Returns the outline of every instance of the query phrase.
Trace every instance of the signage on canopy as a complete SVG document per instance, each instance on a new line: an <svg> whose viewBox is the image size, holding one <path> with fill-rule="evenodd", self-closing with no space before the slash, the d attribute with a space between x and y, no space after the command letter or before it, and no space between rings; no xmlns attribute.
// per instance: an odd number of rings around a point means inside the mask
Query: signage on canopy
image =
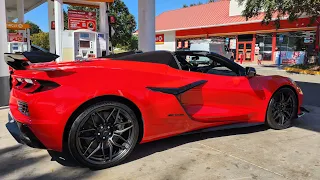
<svg viewBox="0 0 320 180"><path fill-rule="evenodd" d="M83 11L69 10L68 13L68 29L71 30L84 29L88 29L94 31L98 30L97 29L96 14L96 12L89 12Z"/></svg>
<svg viewBox="0 0 320 180"><path fill-rule="evenodd" d="M164 44L164 34L156 34L155 40L156 44Z"/></svg>
<svg viewBox="0 0 320 180"><path fill-rule="evenodd" d="M19 23L8 22L7 25L7 29L18 30L25 30L30 28L30 25L29 24L25 24Z"/></svg>

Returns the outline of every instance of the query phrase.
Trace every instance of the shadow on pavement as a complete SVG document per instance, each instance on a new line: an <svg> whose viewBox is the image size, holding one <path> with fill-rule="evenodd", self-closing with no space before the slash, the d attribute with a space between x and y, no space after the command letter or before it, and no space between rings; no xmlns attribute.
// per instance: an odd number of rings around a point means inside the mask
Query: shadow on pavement
<svg viewBox="0 0 320 180"><path fill-rule="evenodd" d="M303 104L306 105L315 106L320 107L320 84L315 83L303 82L297 81L297 83L301 88L304 94ZM319 78L320 80L320 75Z"/></svg>
<svg viewBox="0 0 320 180"><path fill-rule="evenodd" d="M267 130L268 128L266 126L262 125L257 125L259 126L254 126L250 127L233 129L224 130L212 131L203 133L203 132L185 135L182 135L168 138L156 141L143 144L139 145L136 146L133 152L124 163L127 163L150 155L155 153L164 151L181 145L198 141L211 138L215 138L225 136L229 136L243 134L248 134Z"/></svg>
<svg viewBox="0 0 320 180"><path fill-rule="evenodd" d="M204 139L220 137L224 136L228 136L253 133L269 129L263 125L258 125L254 126L241 128L222 130L194 133L192 134L176 136L156 141L137 145L132 153L122 164L137 160L155 153L167 150L184 144L202 140ZM48 151L52 159L50 160L55 161L64 166L71 167L82 167L70 156L72 155L52 151ZM85 169L87 168L82 168Z"/></svg>
<svg viewBox="0 0 320 180"><path fill-rule="evenodd" d="M34 152L39 152L44 150L30 148L23 145L15 145L0 149L0 179L47 179L78 179L82 178L87 179L95 173L89 170L91 169L78 168L64 167L56 168L51 170L50 165L46 166L47 163L46 160L48 158L47 154L36 155ZM42 162L42 166L38 165Z"/></svg>

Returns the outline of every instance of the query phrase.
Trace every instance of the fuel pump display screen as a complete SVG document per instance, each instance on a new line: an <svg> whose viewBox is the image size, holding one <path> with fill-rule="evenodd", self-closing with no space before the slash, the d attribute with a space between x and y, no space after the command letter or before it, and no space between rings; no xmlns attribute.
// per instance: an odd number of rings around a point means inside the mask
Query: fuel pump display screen
<svg viewBox="0 0 320 180"><path fill-rule="evenodd" d="M80 41L80 48L90 48L90 42L88 41Z"/></svg>
<svg viewBox="0 0 320 180"><path fill-rule="evenodd" d="M80 33L80 37L81 39L85 39L89 38L89 34L87 33Z"/></svg>

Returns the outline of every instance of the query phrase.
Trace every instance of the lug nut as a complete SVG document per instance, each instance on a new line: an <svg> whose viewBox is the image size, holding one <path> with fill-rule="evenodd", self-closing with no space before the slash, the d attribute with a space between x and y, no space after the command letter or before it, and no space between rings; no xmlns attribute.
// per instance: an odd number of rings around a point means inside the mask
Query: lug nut
<svg viewBox="0 0 320 180"><path fill-rule="evenodd" d="M106 137L103 137L103 139L106 139Z"/></svg>
<svg viewBox="0 0 320 180"><path fill-rule="evenodd" d="M100 133L97 134L100 135Z"/></svg>

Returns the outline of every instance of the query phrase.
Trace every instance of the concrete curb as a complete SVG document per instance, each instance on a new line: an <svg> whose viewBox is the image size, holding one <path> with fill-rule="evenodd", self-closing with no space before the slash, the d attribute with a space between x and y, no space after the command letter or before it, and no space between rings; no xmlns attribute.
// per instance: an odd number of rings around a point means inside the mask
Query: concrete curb
<svg viewBox="0 0 320 180"><path fill-rule="evenodd" d="M301 74L318 75L320 75L320 71L305 70L296 68L289 67L285 67L284 70L286 70L288 72L293 72Z"/></svg>
<svg viewBox="0 0 320 180"><path fill-rule="evenodd" d="M8 106L0 106L0 110L8 109L10 107Z"/></svg>

